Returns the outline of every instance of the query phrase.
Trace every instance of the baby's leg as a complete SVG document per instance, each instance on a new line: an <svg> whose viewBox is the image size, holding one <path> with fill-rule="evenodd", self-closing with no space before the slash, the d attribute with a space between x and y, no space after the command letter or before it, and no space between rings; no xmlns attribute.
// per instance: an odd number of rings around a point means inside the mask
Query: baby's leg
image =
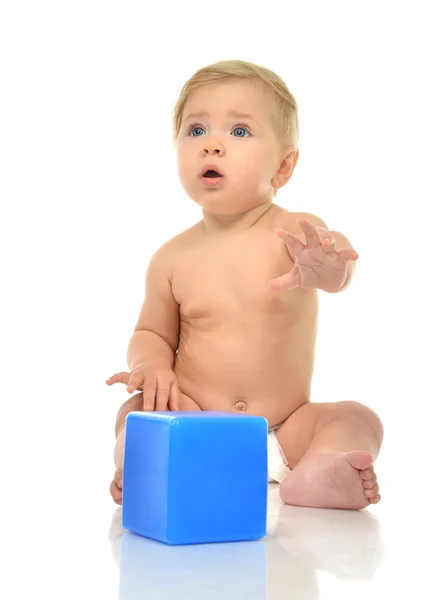
<svg viewBox="0 0 446 600"><path fill-rule="evenodd" d="M114 501L120 505L122 501L122 469L124 452L125 432L126 417L130 412L137 411L143 411L143 393L141 392L134 395L125 402L118 411L115 427L115 434L116 440L114 452L114 460L116 468L114 478L109 489ZM200 408L191 398L180 392L179 407L179 411L200 411Z"/></svg>
<svg viewBox="0 0 446 600"><path fill-rule="evenodd" d="M286 503L302 506L349 509L359 509L379 501L379 489L374 472L373 462L378 455L383 440L383 428L379 417L370 409L360 403L346 401L329 403L309 403L302 406L289 417L276 433L278 441L286 455L292 471L281 484L280 493L282 500Z"/></svg>
<svg viewBox="0 0 446 600"><path fill-rule="evenodd" d="M143 410L143 392L134 395L125 402L118 411L115 427L115 434L116 440L114 452L114 459L116 470L109 489L114 501L118 504L122 504L122 469L124 449L125 433L125 421L127 416L130 412Z"/></svg>

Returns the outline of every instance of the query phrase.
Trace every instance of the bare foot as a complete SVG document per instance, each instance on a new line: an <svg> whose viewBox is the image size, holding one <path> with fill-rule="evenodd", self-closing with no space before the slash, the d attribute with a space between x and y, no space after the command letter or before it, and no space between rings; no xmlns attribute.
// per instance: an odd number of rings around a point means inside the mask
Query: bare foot
<svg viewBox="0 0 446 600"><path fill-rule="evenodd" d="M281 484L280 489L280 498L287 504L310 507L348 509L360 509L380 501L379 488L374 470L372 454L365 451L354 451L350 452L324 453L314 455L300 462Z"/></svg>
<svg viewBox="0 0 446 600"><path fill-rule="evenodd" d="M113 499L115 503L121 505L122 503L122 468L117 468L115 472L114 478L109 488Z"/></svg>

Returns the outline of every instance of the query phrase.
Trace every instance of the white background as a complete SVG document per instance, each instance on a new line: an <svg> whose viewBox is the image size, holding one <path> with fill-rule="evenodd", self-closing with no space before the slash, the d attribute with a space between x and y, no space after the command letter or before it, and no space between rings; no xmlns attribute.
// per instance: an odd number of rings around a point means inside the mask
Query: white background
<svg viewBox="0 0 446 600"><path fill-rule="evenodd" d="M444 59L446 49L441 2L286 1L281 3L207 2L163 3L102 1L28 2L18 1L0 4L0 91L1 313L2 433L4 527L9 557L6 567L15 586L7 597L20 597L22 587L70 597L115 597L118 574L112 566L105 535L114 510L107 493L113 470L113 417L127 395L123 387L106 388L105 378L126 367L126 350L143 298L145 270L152 254L162 243L201 219L200 209L185 195L178 182L171 130L171 112L183 84L198 68L222 59L238 58L262 64L282 76L298 101L300 121L300 159L291 180L275 201L288 210L313 212L351 240L360 256L355 280L348 290L338 295L321 294L320 324L313 392L314 401L354 399L373 407L383 419L387 437L377 467L384 499L374 513L402 545L383 566L374 593L385 589L385 579L407 571L407 557L417 562L406 543L409 530L418 549L440 532L435 509L444 502L444 425L441 417L446 397L444 379L444 222L446 142ZM320 598L332 588L321 579ZM95 583L85 588L87 574Z"/></svg>

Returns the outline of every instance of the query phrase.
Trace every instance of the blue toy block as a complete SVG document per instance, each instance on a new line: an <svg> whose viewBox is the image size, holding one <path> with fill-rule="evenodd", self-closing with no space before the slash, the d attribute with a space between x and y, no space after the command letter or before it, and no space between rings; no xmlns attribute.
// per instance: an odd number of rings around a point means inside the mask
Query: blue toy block
<svg viewBox="0 0 446 600"><path fill-rule="evenodd" d="M197 412L130 412L126 420L123 474L122 527L132 532L171 545L250 540L260 539L266 535L267 491L268 482L267 465L267 446L268 424L263 417L211 411Z"/></svg>

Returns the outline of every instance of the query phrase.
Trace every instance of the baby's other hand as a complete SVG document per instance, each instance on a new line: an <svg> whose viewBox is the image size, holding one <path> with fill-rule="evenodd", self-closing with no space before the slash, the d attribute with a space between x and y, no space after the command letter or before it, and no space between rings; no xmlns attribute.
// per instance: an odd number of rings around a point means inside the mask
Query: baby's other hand
<svg viewBox="0 0 446 600"><path fill-rule="evenodd" d="M110 386L116 383L123 383L127 385L127 390L130 394L137 390L143 390L143 410L146 411L179 411L179 390L175 374L169 365L158 365L151 367L132 371L131 373L127 372L121 372L114 375L105 382Z"/></svg>

